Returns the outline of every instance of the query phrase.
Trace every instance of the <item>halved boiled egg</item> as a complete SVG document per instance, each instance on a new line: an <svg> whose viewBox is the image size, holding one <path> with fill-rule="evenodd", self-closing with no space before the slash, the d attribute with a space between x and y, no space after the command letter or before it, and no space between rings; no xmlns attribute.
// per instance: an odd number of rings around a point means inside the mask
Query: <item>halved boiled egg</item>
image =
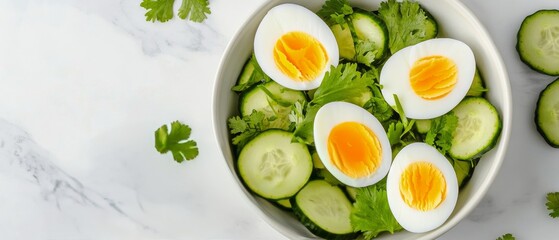
<svg viewBox="0 0 559 240"><path fill-rule="evenodd" d="M339 59L339 52L336 40L332 32L325 22L313 12L301 6L294 4L282 4L273 8L265 15L256 32L254 43L254 53L258 63L264 72L275 81L285 87L297 90L309 90L317 88L320 84L326 71L332 66L337 66Z"/></svg>
<svg viewBox="0 0 559 240"><path fill-rule="evenodd" d="M314 123L314 138L316 150L320 159L329 172L341 182L352 187L362 187L374 184L384 178L388 172L391 163L392 151L388 138L384 129L379 121L371 114L364 109L354 104L343 102L331 102L321 107L316 115Z"/></svg>
<svg viewBox="0 0 559 240"><path fill-rule="evenodd" d="M415 119L431 119L442 115L453 109L465 96L472 83L475 72L476 65L473 53L469 46L458 40L447 38L438 38L425 41L402 49L390 57L382 68L380 76L380 83L383 87L382 92L385 99L392 106L397 105L393 95L397 95L406 116Z"/></svg>
<svg viewBox="0 0 559 240"><path fill-rule="evenodd" d="M454 209L456 204L459 188L456 175L450 162L437 150L433 147L425 143L418 142L405 146L396 156L393 162L387 177L387 194L389 206L394 216L400 225L408 231L418 233L430 231L442 225L448 218Z"/></svg>

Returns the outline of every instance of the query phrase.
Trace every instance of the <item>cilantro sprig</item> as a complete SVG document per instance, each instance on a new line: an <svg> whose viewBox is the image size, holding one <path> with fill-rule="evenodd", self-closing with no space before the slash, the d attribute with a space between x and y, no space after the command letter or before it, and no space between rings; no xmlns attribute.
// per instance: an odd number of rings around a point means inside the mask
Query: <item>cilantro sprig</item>
<svg viewBox="0 0 559 240"><path fill-rule="evenodd" d="M430 145L434 146L440 152L444 155L446 154L452 145L452 141L454 132L458 125L458 118L452 110L450 112L431 121L431 126L425 137L425 142Z"/></svg>
<svg viewBox="0 0 559 240"><path fill-rule="evenodd" d="M512 234L508 233L506 234L505 234L502 236L496 239L497 240L515 240L515 238Z"/></svg>
<svg viewBox="0 0 559 240"><path fill-rule="evenodd" d="M349 4L347 0L327 0L322 7L316 14L326 21L329 25L338 24L342 24L346 23L346 16L353 14L353 8Z"/></svg>
<svg viewBox="0 0 559 240"><path fill-rule="evenodd" d="M553 218L555 218L559 217L559 192L551 192L546 195L547 203L546 201L546 205L548 210L550 211L549 216Z"/></svg>
<svg viewBox="0 0 559 240"><path fill-rule="evenodd" d="M156 150L162 154L164 154L170 151L172 153L174 160L180 163L186 160L192 160L197 156L199 152L197 147L197 143L193 140L189 140L191 132L191 128L189 126L178 121L171 122L171 128L170 133L167 125L163 125L155 131L155 146Z"/></svg>
<svg viewBox="0 0 559 240"><path fill-rule="evenodd" d="M420 6L418 2L409 0L405 0L401 2L394 0L389 0L385 2L381 2L380 7L378 10L380 16L384 21L386 23L389 34L389 47L392 54L403 48L423 41L426 37L426 22L427 16L424 10Z"/></svg>
<svg viewBox="0 0 559 240"><path fill-rule="evenodd" d="M150 21L154 22L157 21L161 22L165 22L173 18L174 14L174 10L173 7L175 0L143 0L140 5L148 11L145 13L146 21ZM209 5L209 0L182 0L182 3L178 11L178 16L182 19L187 19L194 22L203 22L211 12Z"/></svg>
<svg viewBox="0 0 559 240"><path fill-rule="evenodd" d="M382 232L388 232L393 233L403 229L399 224L393 215L388 204L386 188L382 181L377 184L363 188L357 189L356 200L350 218L351 223L355 230L363 232L364 239L372 239Z"/></svg>

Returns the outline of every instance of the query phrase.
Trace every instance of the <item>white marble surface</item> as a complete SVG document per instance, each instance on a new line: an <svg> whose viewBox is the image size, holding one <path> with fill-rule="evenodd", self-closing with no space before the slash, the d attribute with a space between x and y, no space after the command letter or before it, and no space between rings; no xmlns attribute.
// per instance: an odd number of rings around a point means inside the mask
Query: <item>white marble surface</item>
<svg viewBox="0 0 559 240"><path fill-rule="evenodd" d="M175 19L165 24L146 22L138 0L0 0L0 239L284 239L281 235L265 223L249 205L235 185L216 146L211 127L211 95L217 65L226 45L236 30L264 0L211 0L212 15L202 25ZM514 47L518 27L524 17L540 8L559 8L557 0L463 0L487 28L497 45L507 66L512 86L514 103L513 131L507 156L499 174L484 200L467 218L440 239L494 239L505 233L511 232L519 239L555 239L559 234L559 220L548 217L544 204L546 191L559 191L559 150L548 147L536 131L533 122L533 112L538 93L554 78L533 72L520 62ZM193 128L192 137L199 143L200 155L193 161L177 164L167 155L158 155L153 146L153 130L174 120L184 121Z"/></svg>

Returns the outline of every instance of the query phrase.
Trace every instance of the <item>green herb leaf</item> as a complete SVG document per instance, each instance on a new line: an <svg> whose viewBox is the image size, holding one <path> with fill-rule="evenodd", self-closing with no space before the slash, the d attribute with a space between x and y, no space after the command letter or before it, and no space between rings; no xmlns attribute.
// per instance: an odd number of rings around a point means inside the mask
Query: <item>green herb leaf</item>
<svg viewBox="0 0 559 240"><path fill-rule="evenodd" d="M173 18L174 13L173 10L173 5L175 0L143 0L140 5L148 11L145 13L146 21L150 21L154 22L156 21L165 22Z"/></svg>
<svg viewBox="0 0 559 240"><path fill-rule="evenodd" d="M389 0L385 2L381 2L379 10L379 15L386 23L389 34L389 47L392 54L405 47L410 46L425 40L426 32L426 21L427 17L425 13L418 3L414 1L406 0L399 2L395 0Z"/></svg>
<svg viewBox="0 0 559 240"><path fill-rule="evenodd" d="M452 139L456 128L458 124L458 118L452 110L450 112L440 117L436 118L431 121L431 127L427 133L425 139L426 143L435 147L444 155L446 154L452 145Z"/></svg>
<svg viewBox="0 0 559 240"><path fill-rule="evenodd" d="M363 188L357 189L356 201L355 201L353 210L350 216L351 223L354 229L363 232L364 239L371 239L376 237L380 232L388 232L393 233L403 229L396 220L389 208L385 186L377 183L377 184Z"/></svg>
<svg viewBox="0 0 559 240"><path fill-rule="evenodd" d="M270 128L270 118L266 118L265 113L258 111L254 110L250 115L242 117L236 116L231 117L228 121L228 125L230 129L231 135L237 135L233 137L232 142L235 145L237 145L238 149L242 149L249 141L261 132Z"/></svg>
<svg viewBox="0 0 559 240"><path fill-rule="evenodd" d="M515 240L515 238L512 234L508 233L496 239L497 240Z"/></svg>
<svg viewBox="0 0 559 240"><path fill-rule="evenodd" d="M327 0L322 7L316 14L324 20L330 25L338 24L342 24L346 22L345 17L353 13L353 8L349 4L347 0Z"/></svg>
<svg viewBox="0 0 559 240"><path fill-rule="evenodd" d="M546 197L547 201L546 205L548 210L550 211L549 216L553 217L551 218L555 218L559 217L559 192L551 192L553 193L548 193Z"/></svg>
<svg viewBox="0 0 559 240"><path fill-rule="evenodd" d="M366 41L358 39L355 45L356 56L355 57L357 62L358 62L370 67L375 62L378 51L377 47L375 43L371 41Z"/></svg>
<svg viewBox="0 0 559 240"><path fill-rule="evenodd" d="M181 5L179 9L178 15L181 19L185 19L187 18L191 21L196 22L200 22L204 21L211 12L209 8L209 1L207 0L183 0Z"/></svg>
<svg viewBox="0 0 559 240"><path fill-rule="evenodd" d="M186 160L192 160L199 154L196 142L192 140L188 140L190 136L191 132L191 128L189 126L182 123L178 121L171 122L171 130L169 133L167 125L164 125L155 131L155 146L156 150L162 154L167 153L169 150L172 153L174 160L180 163Z"/></svg>

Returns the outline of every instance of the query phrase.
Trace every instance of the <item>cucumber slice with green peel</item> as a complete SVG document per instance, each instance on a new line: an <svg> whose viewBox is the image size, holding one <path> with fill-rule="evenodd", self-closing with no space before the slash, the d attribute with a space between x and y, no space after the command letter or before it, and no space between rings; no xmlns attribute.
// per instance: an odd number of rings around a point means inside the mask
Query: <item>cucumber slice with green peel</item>
<svg viewBox="0 0 559 240"><path fill-rule="evenodd" d="M466 95L467 96L472 96L479 97L483 96L486 91L487 93L487 87L486 89L484 81L478 69L477 67L474 76L474 78L472 82L472 84Z"/></svg>
<svg viewBox="0 0 559 240"><path fill-rule="evenodd" d="M438 33L438 24L434 17L427 11L424 9L423 9L427 18L426 17L425 25L426 29L425 30L425 40L430 39L437 37Z"/></svg>
<svg viewBox="0 0 559 240"><path fill-rule="evenodd" d="M336 39L339 49L339 53L340 57L350 60L354 60L356 54L355 49L353 37L347 23L342 24L344 25L337 24L330 27Z"/></svg>
<svg viewBox="0 0 559 240"><path fill-rule="evenodd" d="M350 239L355 236L350 220L350 217L353 206L342 190L338 186L334 186L323 180L312 180L305 185L301 190L291 201L293 211L304 226L317 236L327 239Z"/></svg>
<svg viewBox="0 0 559 240"><path fill-rule="evenodd" d="M274 129L262 132L244 146L239 155L237 163L238 171L241 178L247 187L256 194L266 199L277 200L292 197L306 184L311 175L313 168L311 156L306 145L296 142L292 142L293 134L290 132Z"/></svg>
<svg viewBox="0 0 559 240"><path fill-rule="evenodd" d="M374 63L380 62L388 53L388 31L386 25L382 19L376 15L374 13L359 9L354 9L354 13L350 17L351 26L350 29L354 36L355 50L356 54L355 59L359 62L369 66ZM364 50L370 51L374 56L374 62L369 62L367 57L361 57L367 54Z"/></svg>
<svg viewBox="0 0 559 240"><path fill-rule="evenodd" d="M253 65L251 60L249 59L245 64L237 82L237 85L247 84L252 76L253 73L255 69L255 66Z"/></svg>
<svg viewBox="0 0 559 240"><path fill-rule="evenodd" d="M466 97L452 110L458 118L458 123L452 138L449 154L452 158L460 160L471 160L479 157L494 147L500 135L502 127L502 122L499 114L495 107L486 99L481 97Z"/></svg>
<svg viewBox="0 0 559 240"><path fill-rule="evenodd" d="M427 134L431 127L431 119L416 119L415 124L416 128L418 132L418 133L423 134Z"/></svg>
<svg viewBox="0 0 559 240"><path fill-rule="evenodd" d="M547 86L540 94L537 103L535 115L535 120L538 132L542 135L546 142L552 147L559 148L559 78L558 78Z"/></svg>
<svg viewBox="0 0 559 240"><path fill-rule="evenodd" d="M526 17L523 21L518 32L516 48L520 56L521 60L533 69L539 72L550 75L559 75L559 10L555 9L551 9L547 10L540 10Z"/></svg>
<svg viewBox="0 0 559 240"><path fill-rule="evenodd" d="M291 106L295 104L298 101L302 102L306 100L305 94L301 91L291 90L280 85L273 81L272 81L255 86L242 94L239 101L240 103L240 112L242 116L249 116L254 110L263 112L266 117L274 119L270 123L270 128L277 128L287 130L291 123L289 119L289 114L291 111Z"/></svg>
<svg viewBox="0 0 559 240"><path fill-rule="evenodd" d="M291 204L289 199L280 199L282 200L277 200L275 203L283 209L287 210L291 210L292 208Z"/></svg>

